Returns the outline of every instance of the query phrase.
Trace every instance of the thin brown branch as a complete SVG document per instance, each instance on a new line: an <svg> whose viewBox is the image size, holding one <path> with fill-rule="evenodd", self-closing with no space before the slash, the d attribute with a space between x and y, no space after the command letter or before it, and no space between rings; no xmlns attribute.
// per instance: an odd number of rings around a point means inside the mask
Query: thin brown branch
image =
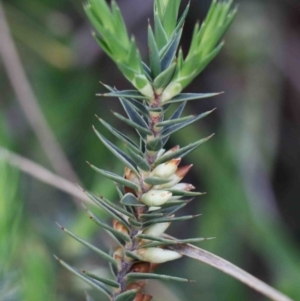
<svg viewBox="0 0 300 301"><path fill-rule="evenodd" d="M0 0L0 54L9 79L15 93L19 102L32 129L36 135L39 142L42 148L50 162L54 170L60 175L74 182L79 182L79 181L69 162L53 134L39 106L35 95L31 87L24 70L19 56L13 40L10 31L5 15L2 1Z"/></svg>
<svg viewBox="0 0 300 301"><path fill-rule="evenodd" d="M74 197L76 202L79 204L83 201L84 202L92 203L86 195L80 188L71 182L53 173L45 168L30 160L13 153L0 146L0 159L4 159L8 163L40 181L50 185Z"/></svg>
<svg viewBox="0 0 300 301"><path fill-rule="evenodd" d="M231 263L223 259L222 258L207 251L189 244L170 245L168 248L179 253L183 255L197 260L205 263L216 268L238 280L243 283L267 297L275 301L293 301L292 299L273 288L267 284L260 280L243 270ZM166 237L170 238L169 236Z"/></svg>

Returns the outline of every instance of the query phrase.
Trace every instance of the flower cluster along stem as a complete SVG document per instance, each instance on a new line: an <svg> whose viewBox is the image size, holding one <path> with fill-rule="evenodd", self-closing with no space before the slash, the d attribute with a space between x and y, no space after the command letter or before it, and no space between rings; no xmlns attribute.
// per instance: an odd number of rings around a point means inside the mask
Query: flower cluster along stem
<svg viewBox="0 0 300 301"><path fill-rule="evenodd" d="M171 223L191 219L197 215L178 216L177 212L189 203L194 196L200 196L201 192L194 192L195 187L191 184L182 182L193 165L179 166L183 157L207 141L210 137L204 138L184 146L177 145L167 150L163 148L170 135L210 114L212 111L190 116L181 117L187 101L215 96L217 93L180 93L198 75L221 49L223 44L219 41L233 19L236 11L231 9L232 0L224 1L213 0L206 22L200 27L196 24L188 56L184 57L179 45L184 21L189 9L189 4L179 17L180 0L154 0L154 26L148 23L148 35L149 57L148 63L144 63L133 39L129 37L119 8L115 0L109 5L106 0L88 0L85 10L96 31L94 37L103 49L114 61L122 73L131 83L136 90L119 91L114 87L103 84L109 92L102 95L109 97L118 97L125 111L127 116L114 112L114 116L137 131L140 141L137 143L121 131L116 129L102 118L98 118L100 123L127 147L126 152L110 141L93 127L98 138L125 166L124 174L120 175L89 165L97 172L113 181L121 198L119 204L87 192L87 196L98 206L113 217L113 227L104 223L89 213L93 220L112 234L119 243L112 256L105 254L69 231L65 232L92 249L114 266L114 279L93 278L92 274L82 275L65 263L60 262L71 271L109 297L111 301L150 301L153 297L141 292L146 283L146 279L165 279L177 281L189 281L184 278L162 275L153 272L157 265L180 258L183 255L168 248L170 245L200 241L204 238L170 239L164 235ZM164 120L165 110L172 104L178 104L169 120ZM202 37L210 37L208 45Z"/></svg>

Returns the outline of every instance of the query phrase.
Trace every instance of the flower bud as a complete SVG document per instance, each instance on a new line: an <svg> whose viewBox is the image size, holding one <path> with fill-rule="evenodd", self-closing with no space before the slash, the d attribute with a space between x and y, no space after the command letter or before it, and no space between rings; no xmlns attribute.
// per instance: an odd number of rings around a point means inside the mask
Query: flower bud
<svg viewBox="0 0 300 301"><path fill-rule="evenodd" d="M126 289L127 290L135 290L139 291L145 287L146 283L145 281L139 281L132 283L127 286Z"/></svg>
<svg viewBox="0 0 300 301"><path fill-rule="evenodd" d="M167 202L172 196L172 193L168 191L160 190L150 190L142 195L141 198L141 202L147 205L148 206L160 206Z"/></svg>
<svg viewBox="0 0 300 301"><path fill-rule="evenodd" d="M113 219L113 228L118 231L126 235L128 235L129 232L127 228L122 224L115 219Z"/></svg>
<svg viewBox="0 0 300 301"><path fill-rule="evenodd" d="M135 252L142 261L145 261L153 263L162 263L180 258L182 255L174 251L162 249L160 248L154 247L152 248L144 248L136 250Z"/></svg>
<svg viewBox="0 0 300 301"><path fill-rule="evenodd" d="M131 267L130 272L145 273L149 273L150 271L151 264L148 262L139 262L135 264Z"/></svg>
<svg viewBox="0 0 300 301"><path fill-rule="evenodd" d="M183 166L177 169L176 173L175 174L180 177L183 178L184 178L191 168L192 168L193 164L191 164L189 165Z"/></svg>
<svg viewBox="0 0 300 301"><path fill-rule="evenodd" d="M175 190L189 191L194 189L196 188L192 185L187 183L181 183L177 184L170 188L170 189Z"/></svg>
<svg viewBox="0 0 300 301"><path fill-rule="evenodd" d="M153 174L156 176L164 179L169 177L176 172L178 166L181 160L180 158L176 158L178 159L173 159L165 163L159 165L153 170Z"/></svg>
<svg viewBox="0 0 300 301"><path fill-rule="evenodd" d="M171 223L169 222L165 222L167 223L160 223L154 224L146 228L143 232L143 234L154 236L160 237L167 229L170 225Z"/></svg>
<svg viewBox="0 0 300 301"><path fill-rule="evenodd" d="M133 301L148 301L152 300L153 297L152 296L140 293L138 293Z"/></svg>

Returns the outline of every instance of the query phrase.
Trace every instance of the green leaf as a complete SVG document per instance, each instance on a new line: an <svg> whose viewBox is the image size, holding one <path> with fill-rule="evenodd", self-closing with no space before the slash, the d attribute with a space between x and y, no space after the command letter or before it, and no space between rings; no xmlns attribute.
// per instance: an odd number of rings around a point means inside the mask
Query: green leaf
<svg viewBox="0 0 300 301"><path fill-rule="evenodd" d="M120 213L108 205L100 199L88 192L85 192L90 199L101 208L111 215L111 216L117 220L129 230L129 226L127 222Z"/></svg>
<svg viewBox="0 0 300 301"><path fill-rule="evenodd" d="M136 143L135 143L128 137L121 132L116 129L102 119L97 116L96 116L101 123L116 137L125 143L129 145L131 145L129 146L135 150L135 151L140 152L140 151Z"/></svg>
<svg viewBox="0 0 300 301"><path fill-rule="evenodd" d="M98 94L95 95L100 96L111 97L126 98L131 98L144 100L146 97L137 91L135 90L124 90L122 91L116 91L108 93Z"/></svg>
<svg viewBox="0 0 300 301"><path fill-rule="evenodd" d="M58 226L67 234L82 244L96 253L102 258L107 261L112 263L113 265L117 267L117 263L114 258L113 258L103 251L99 249L91 244L82 239L70 231L65 228L61 226L57 223Z"/></svg>
<svg viewBox="0 0 300 301"><path fill-rule="evenodd" d="M207 98L216 96L222 94L222 92L220 93L182 93L176 96L170 100L167 101L166 104L169 103L174 103L187 101L199 99Z"/></svg>
<svg viewBox="0 0 300 301"><path fill-rule="evenodd" d="M126 291L122 293L115 298L115 301L130 301L134 300L135 297L137 293L137 290L130 290Z"/></svg>
<svg viewBox="0 0 300 301"><path fill-rule="evenodd" d="M185 278L182 278L165 275L163 275L152 273L128 273L126 276L127 279L131 280L148 279L152 279L165 280L172 281L185 282L189 282L191 281Z"/></svg>
<svg viewBox="0 0 300 301"><path fill-rule="evenodd" d="M140 234L136 236L136 237L140 239L147 240L155 241L165 243L166 245L169 244L177 244L190 243L194 243L202 241L207 240L206 238L198 238L180 239L168 239L161 237L152 236L150 235ZM145 246L147 245L143 245L143 247Z"/></svg>
<svg viewBox="0 0 300 301"><path fill-rule="evenodd" d="M165 88L170 82L174 74L176 67L176 62L175 62L172 64L165 70L156 77L153 83L153 86L155 90L157 90Z"/></svg>
<svg viewBox="0 0 300 301"><path fill-rule="evenodd" d="M136 221L136 219L130 218L129 217L129 222L132 226L140 228L144 225L140 222Z"/></svg>
<svg viewBox="0 0 300 301"><path fill-rule="evenodd" d="M214 111L215 109L212 110L190 118L181 122L180 122L177 118L178 124L170 125L165 126L161 132L161 136L164 137L170 135L175 132L205 117ZM175 121L174 119L173 122Z"/></svg>
<svg viewBox="0 0 300 301"><path fill-rule="evenodd" d="M108 140L104 137L93 127L94 130L96 134L105 146L121 161L135 173L136 173L137 176L139 176L139 173L138 173L136 164L123 152Z"/></svg>
<svg viewBox="0 0 300 301"><path fill-rule="evenodd" d="M114 23L114 29L115 27L117 34L118 32L118 38L120 38L121 42L121 43L126 45L128 42L128 36L126 26L123 19L122 15L118 6L116 2L114 1L111 2L113 20L112 20Z"/></svg>
<svg viewBox="0 0 300 301"><path fill-rule="evenodd" d="M165 179L157 177L148 177L144 179L144 181L146 184L153 185L160 185L165 184L170 182L170 180L169 179Z"/></svg>
<svg viewBox="0 0 300 301"><path fill-rule="evenodd" d="M140 260L139 258L138 255L131 251L127 250L125 250L125 255L133 259L141 261Z"/></svg>
<svg viewBox="0 0 300 301"><path fill-rule="evenodd" d="M178 47L181 38L182 32L182 28L174 37L169 45L169 47L165 49L165 51L161 59L161 67L163 71L167 69L172 63L174 60Z"/></svg>
<svg viewBox="0 0 300 301"><path fill-rule="evenodd" d="M148 41L149 53L150 67L152 75L154 78L161 72L161 68L160 61L159 53L155 38L150 24L148 24Z"/></svg>
<svg viewBox="0 0 300 301"><path fill-rule="evenodd" d="M138 125L138 130L136 127L136 129L142 138L145 138L145 134L146 135L150 133L152 134L147 123L145 121L132 105L125 100L127 99L120 98L120 101L123 107L129 118L134 124Z"/></svg>
<svg viewBox="0 0 300 301"><path fill-rule="evenodd" d="M137 153L133 151L129 148L128 147L128 151L131 157L135 162L140 169L144 171L149 172L151 169L149 165L143 157L142 157Z"/></svg>
<svg viewBox="0 0 300 301"><path fill-rule="evenodd" d="M139 202L136 197L132 194L130 193L126 193L128 194L125 194L123 198L122 198L120 202L122 205L129 206L138 206L145 207L145 205Z"/></svg>
<svg viewBox="0 0 300 301"><path fill-rule="evenodd" d="M138 131L142 137L143 138L144 138L148 135L152 135L152 133L148 128L148 127L146 128L129 119L126 118L119 114L120 113L113 112L113 113L117 118Z"/></svg>
<svg viewBox="0 0 300 301"><path fill-rule="evenodd" d="M186 103L187 102L183 102L175 111L169 119L170 120L181 118L180 117L185 107Z"/></svg>
<svg viewBox="0 0 300 301"><path fill-rule="evenodd" d="M155 213L145 213L140 215L140 218L148 219L160 217L164 216L164 215L163 213L159 213L153 212Z"/></svg>
<svg viewBox="0 0 300 301"><path fill-rule="evenodd" d="M201 215L186 215L188 216L174 217L170 218L168 217L164 218L166 217L156 219L152 219L143 223L144 227L145 226L153 224L169 222L182 221L188 220L199 216Z"/></svg>
<svg viewBox="0 0 300 301"><path fill-rule="evenodd" d="M156 10L154 13L155 32L155 37L158 49L160 50L167 44L168 40L167 36L160 19L159 16L159 14Z"/></svg>
<svg viewBox="0 0 300 301"><path fill-rule="evenodd" d="M178 14L178 12L181 0L169 0L165 9L164 15L162 23L163 23L163 26L167 35L167 36L171 36L176 26Z"/></svg>
<svg viewBox="0 0 300 301"><path fill-rule="evenodd" d="M155 137L157 138L154 138L146 142L146 146L147 150L151 151L155 151L155 152L160 150L162 148L163 144L162 139L159 137Z"/></svg>
<svg viewBox="0 0 300 301"><path fill-rule="evenodd" d="M122 100L126 101L144 116L147 118L149 117L149 113L145 105L142 103L134 99L130 98L122 98Z"/></svg>
<svg viewBox="0 0 300 301"><path fill-rule="evenodd" d="M127 217L134 218L135 220L135 216L122 207L116 204L101 196L102 197L97 198L98 200L103 202L113 209L117 211L115 212L122 213L124 215L129 216Z"/></svg>
<svg viewBox="0 0 300 301"><path fill-rule="evenodd" d="M118 175L105 170L100 169L94 166L95 165L90 165L92 169L93 169L97 172L106 177L120 184L131 188L137 191L141 188L136 184Z"/></svg>
<svg viewBox="0 0 300 301"><path fill-rule="evenodd" d="M126 242L130 242L131 241L129 236L122 233L116 230L112 227L103 222L90 211L89 210L85 208L85 210L89 216L89 218L93 221L98 225L103 228L109 233L112 234L120 243L119 239L121 239Z"/></svg>
<svg viewBox="0 0 300 301"><path fill-rule="evenodd" d="M155 166L156 166L164 162L166 162L174 158L182 158L190 152L194 150L200 146L202 144L209 140L213 135L210 136L205 138L197 141L175 151L168 154L166 154L158 158L155 162Z"/></svg>
<svg viewBox="0 0 300 301"><path fill-rule="evenodd" d="M112 287L119 288L120 286L121 285L117 282L113 280L101 277L99 277L99 276L89 272L85 271L83 271L84 274L91 278L103 283Z"/></svg>
<svg viewBox="0 0 300 301"><path fill-rule="evenodd" d="M173 197L174 196L199 196L204 194L206 193L196 192L186 191L182 190L168 189L167 188L165 189L171 192L172 192Z"/></svg>
<svg viewBox="0 0 300 301"><path fill-rule="evenodd" d="M85 275L79 271L75 269L69 265L65 262L58 258L59 257L54 256L58 261L58 262L66 268L71 272L77 276L85 282L97 290L103 293L111 300L112 296L112 292L104 285L100 283Z"/></svg>
<svg viewBox="0 0 300 301"><path fill-rule="evenodd" d="M156 125L157 127L161 127L166 126L173 125L189 120L193 119L195 116L196 115L192 115L188 116L176 119L171 119L157 123Z"/></svg>
<svg viewBox="0 0 300 301"><path fill-rule="evenodd" d="M172 206L166 208L164 207L161 209L156 212L158 212L164 214L165 216L169 216L175 213L187 205L187 202L183 203L178 205Z"/></svg>

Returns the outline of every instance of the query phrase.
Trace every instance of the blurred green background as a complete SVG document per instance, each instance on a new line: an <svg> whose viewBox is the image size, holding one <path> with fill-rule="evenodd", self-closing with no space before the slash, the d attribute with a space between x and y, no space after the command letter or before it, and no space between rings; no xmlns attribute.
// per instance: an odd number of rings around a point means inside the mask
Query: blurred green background
<svg viewBox="0 0 300 301"><path fill-rule="evenodd" d="M169 232L181 238L196 236L218 238L198 245L234 263L280 290L296 300L300 300L300 138L300 0L239 0L239 14L226 37L226 44L221 54L197 79L186 91L193 92L227 92L218 97L191 103L187 107L186 112L201 112L217 107L217 111L204 120L180 132L169 141L168 146L183 145L212 133L216 133L216 137L184 159L185 164L195 164L188 180L207 195L200 197L185 209L188 213L203 213L197 220L173 225ZM99 127L94 114L104 117L125 131L131 131L112 118L111 110L122 111L117 99L102 99L94 94L104 92L99 80L122 89L130 87L110 60L99 48L91 36L91 27L84 16L81 0L7 0L2 2L12 37L42 113L77 176L52 163L60 159L54 156L51 163L41 142L51 145L39 124L34 126L43 132L38 139L31 125L35 118L26 117L7 73L7 68L14 69L14 64L2 54L0 60L0 169L0 301L84 300L84 291L88 288L57 264L52 255L56 254L79 268L92 268L105 275L109 272L105 263L62 233L54 222L58 222L81 236L107 250L112 246L110 239L86 217L72 197L12 167L4 161L3 148L19 154L87 188L117 200L117 195L111 183L91 170L84 161L88 160L99 167L122 173L123 167L112 157L95 136L91 128L92 123ZM197 280L196 284L149 283L149 290L155 291L155 300L232 301L267 300L240 283L204 264L186 259L163 265L164 272ZM152 0L118 0L129 30L134 35L145 58L147 53L146 38L147 19L152 16ZM210 0L192 0L182 42L184 51L188 48L192 30L196 20L204 20ZM0 49L10 44L1 34ZM18 77L12 77L15 87L21 88ZM90 291L95 301L104 299Z"/></svg>

